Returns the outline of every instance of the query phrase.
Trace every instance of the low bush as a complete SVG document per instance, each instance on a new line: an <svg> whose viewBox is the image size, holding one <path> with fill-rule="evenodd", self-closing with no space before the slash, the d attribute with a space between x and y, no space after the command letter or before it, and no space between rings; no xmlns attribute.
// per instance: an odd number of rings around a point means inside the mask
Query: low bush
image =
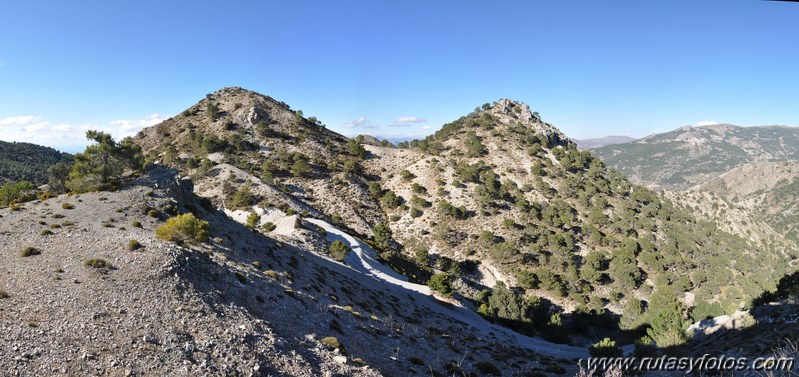
<svg viewBox="0 0 799 377"><path fill-rule="evenodd" d="M65 202L65 203L62 204L62 208L65 209L70 210L68 209L73 209L76 207L73 204Z"/></svg>
<svg viewBox="0 0 799 377"><path fill-rule="evenodd" d="M168 219L166 223L160 226L156 230L156 236L161 239L180 243L187 242L196 244L199 243L207 242L210 234L210 231L208 222L198 219L191 212Z"/></svg>
<svg viewBox="0 0 799 377"><path fill-rule="evenodd" d="M622 356L622 350L616 346L616 342L609 338L605 338L589 348L589 354L593 357L618 357Z"/></svg>
<svg viewBox="0 0 799 377"><path fill-rule="evenodd" d="M91 268L100 269L113 269L113 266L108 262L102 259L98 258L92 258L85 261L84 260L84 265Z"/></svg>
<svg viewBox="0 0 799 377"><path fill-rule="evenodd" d="M29 246L24 248L23 248L19 254L23 257L28 257L36 255L40 255L42 253L41 250Z"/></svg>
<svg viewBox="0 0 799 377"><path fill-rule="evenodd" d="M332 349L338 349L343 353L344 349L342 344L340 342L336 337L326 337L321 340L322 344L323 344Z"/></svg>
<svg viewBox="0 0 799 377"><path fill-rule="evenodd" d="M127 246L127 250L129 251L133 251L139 249L143 247L140 243L139 241L134 239L135 240L130 240Z"/></svg>
<svg viewBox="0 0 799 377"><path fill-rule="evenodd" d="M331 255L335 260L339 261L343 261L350 249L345 243L339 240L336 240L331 243L329 250Z"/></svg>

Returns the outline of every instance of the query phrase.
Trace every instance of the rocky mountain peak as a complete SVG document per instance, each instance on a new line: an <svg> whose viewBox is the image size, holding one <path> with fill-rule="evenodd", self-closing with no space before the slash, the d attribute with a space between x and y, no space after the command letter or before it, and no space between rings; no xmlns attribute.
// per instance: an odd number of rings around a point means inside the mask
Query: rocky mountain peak
<svg viewBox="0 0 799 377"><path fill-rule="evenodd" d="M515 126L520 124L530 128L536 132L549 136L554 136L558 140L570 140L561 131L552 125L542 121L538 113L532 111L529 105L522 102L505 98L502 98L492 104L486 111L497 119L502 124Z"/></svg>

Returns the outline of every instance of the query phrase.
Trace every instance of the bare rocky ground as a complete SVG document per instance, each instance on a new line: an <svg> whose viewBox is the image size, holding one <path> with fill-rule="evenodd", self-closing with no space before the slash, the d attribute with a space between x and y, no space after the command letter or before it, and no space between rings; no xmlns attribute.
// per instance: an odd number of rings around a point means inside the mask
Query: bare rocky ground
<svg viewBox="0 0 799 377"><path fill-rule="evenodd" d="M559 375L573 369L576 362L540 357L498 336L482 336L474 329L426 309L409 297L396 296L371 278L352 273L351 268L249 230L193 195L190 182L178 180L172 171L158 167L120 191L65 196L25 204L20 211L0 210L0 241L5 262L0 267L0 289L5 293L0 301L0 375L85 376L95 375L122 376L291 375L296 376L351 375L355 376L458 375L473 372L485 375L488 363L505 375ZM173 211L192 211L211 224L213 242L199 246L183 247L155 238L155 230ZM110 263L113 268L88 268L84 261L98 257ZM35 247L42 254L25 257L20 254L25 247ZM129 240L139 240L143 248L128 251ZM307 243L316 242L311 233L300 229L296 238L308 233ZM336 337L340 348L331 347L324 337ZM157 210L157 217L147 216L151 208ZM73 204L73 209L62 208L65 203Z"/></svg>

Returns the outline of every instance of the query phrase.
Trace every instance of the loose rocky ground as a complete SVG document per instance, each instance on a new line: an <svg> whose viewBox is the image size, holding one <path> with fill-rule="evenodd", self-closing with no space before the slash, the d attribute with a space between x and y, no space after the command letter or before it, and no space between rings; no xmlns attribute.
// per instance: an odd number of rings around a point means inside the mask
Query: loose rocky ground
<svg viewBox="0 0 799 377"><path fill-rule="evenodd" d="M20 211L0 210L0 241L5 260L0 269L0 289L8 296L0 300L0 367L6 375L136 375L140 376L237 375L353 375L360 376L451 375L466 372L488 373L493 365L504 375L562 374L575 365L573 361L557 361L520 348L502 334L484 335L463 324L426 309L411 297L396 296L371 277L359 275L348 267L249 230L192 195L190 183L177 180L173 172L159 167L120 191L65 196L26 204ZM211 224L213 242L184 248L155 238L153 230L175 211L191 210ZM86 260L100 257L114 267L88 268ZM299 228L294 237L316 242L313 233ZM24 257L20 251L34 246L41 254ZM128 251L129 240L136 240L144 247ZM335 337L340 344L337 349L331 340L325 337ZM147 215L153 209L156 217Z"/></svg>

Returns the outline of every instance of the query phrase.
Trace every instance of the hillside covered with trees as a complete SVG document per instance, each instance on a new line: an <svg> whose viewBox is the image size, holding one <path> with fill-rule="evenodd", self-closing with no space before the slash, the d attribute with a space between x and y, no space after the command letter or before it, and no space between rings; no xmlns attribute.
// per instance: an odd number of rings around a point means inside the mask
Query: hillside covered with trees
<svg viewBox="0 0 799 377"><path fill-rule="evenodd" d="M72 159L71 155L51 148L29 143L5 142L0 140L0 183L7 181L17 182L22 181L27 181L37 185L41 185L47 183L48 179L48 171L49 167L57 163L71 163Z"/></svg>

